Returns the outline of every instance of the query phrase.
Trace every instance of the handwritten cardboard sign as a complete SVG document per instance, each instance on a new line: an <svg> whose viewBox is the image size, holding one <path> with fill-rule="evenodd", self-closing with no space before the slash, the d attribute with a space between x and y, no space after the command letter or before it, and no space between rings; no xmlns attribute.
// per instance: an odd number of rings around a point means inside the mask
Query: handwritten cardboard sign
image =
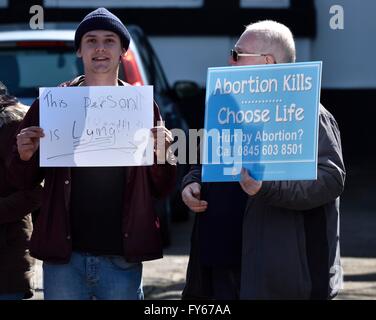
<svg viewBox="0 0 376 320"><path fill-rule="evenodd" d="M207 182L224 181L240 181L240 168L245 167L256 180L314 180L317 176L317 161L318 123L322 62L307 62L303 63L252 66L209 68L208 74L206 98L205 128L208 136L204 139L204 154L202 174L203 181Z"/></svg>
<svg viewBox="0 0 376 320"><path fill-rule="evenodd" d="M40 140L40 167L58 167L95 166L99 167L110 166L136 166L153 164L153 147L150 137L150 130L153 126L153 86L97 86L93 87L52 87L39 89L40 109L40 126L44 129L45 137Z"/></svg>

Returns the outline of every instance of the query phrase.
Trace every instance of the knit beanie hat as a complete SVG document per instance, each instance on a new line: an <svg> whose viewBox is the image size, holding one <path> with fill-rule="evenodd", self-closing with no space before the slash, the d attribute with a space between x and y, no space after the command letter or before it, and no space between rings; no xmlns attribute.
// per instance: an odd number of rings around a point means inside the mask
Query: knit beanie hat
<svg viewBox="0 0 376 320"><path fill-rule="evenodd" d="M130 40L130 35L128 31L124 25L119 18L104 8L102 7L91 12L82 20L77 29L75 33L75 47L77 51L80 46L82 37L88 32L94 30L106 30L111 31L117 34L120 38L123 48L128 49Z"/></svg>

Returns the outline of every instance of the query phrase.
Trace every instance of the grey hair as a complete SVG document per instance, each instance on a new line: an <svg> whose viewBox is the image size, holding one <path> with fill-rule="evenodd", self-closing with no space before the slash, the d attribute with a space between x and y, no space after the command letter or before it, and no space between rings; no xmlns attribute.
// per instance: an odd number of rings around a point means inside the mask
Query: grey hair
<svg viewBox="0 0 376 320"><path fill-rule="evenodd" d="M246 28L246 32L252 32L257 38L260 42L265 52L261 53L269 53L273 55L277 63L291 63L296 61L296 52L294 39L291 30L286 26L282 24L275 21L269 20L265 20L250 24Z"/></svg>
<svg viewBox="0 0 376 320"><path fill-rule="evenodd" d="M18 104L11 105L0 109L0 128L7 124L8 124L15 121L19 122L23 119L25 115L28 110L28 107L20 103L16 103Z"/></svg>

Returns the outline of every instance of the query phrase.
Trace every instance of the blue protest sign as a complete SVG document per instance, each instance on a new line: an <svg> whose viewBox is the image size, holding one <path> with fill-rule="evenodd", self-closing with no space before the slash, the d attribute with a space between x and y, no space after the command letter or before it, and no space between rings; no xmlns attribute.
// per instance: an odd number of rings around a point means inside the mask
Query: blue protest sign
<svg viewBox="0 0 376 320"><path fill-rule="evenodd" d="M240 168L245 167L256 180L313 180L317 178L318 117L319 111L322 61L301 63L252 66L208 68L206 96L205 131L202 165L202 182L240 181Z"/></svg>

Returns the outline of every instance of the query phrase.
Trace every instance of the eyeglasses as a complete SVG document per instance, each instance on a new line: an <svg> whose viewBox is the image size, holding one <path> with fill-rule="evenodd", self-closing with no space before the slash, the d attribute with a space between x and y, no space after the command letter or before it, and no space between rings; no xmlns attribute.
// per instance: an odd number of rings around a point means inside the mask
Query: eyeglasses
<svg viewBox="0 0 376 320"><path fill-rule="evenodd" d="M235 50L236 49L231 49L230 53L231 57L235 62L239 60L239 57L243 57L241 56L248 57L254 57L267 56L268 54L249 53L240 53Z"/></svg>

